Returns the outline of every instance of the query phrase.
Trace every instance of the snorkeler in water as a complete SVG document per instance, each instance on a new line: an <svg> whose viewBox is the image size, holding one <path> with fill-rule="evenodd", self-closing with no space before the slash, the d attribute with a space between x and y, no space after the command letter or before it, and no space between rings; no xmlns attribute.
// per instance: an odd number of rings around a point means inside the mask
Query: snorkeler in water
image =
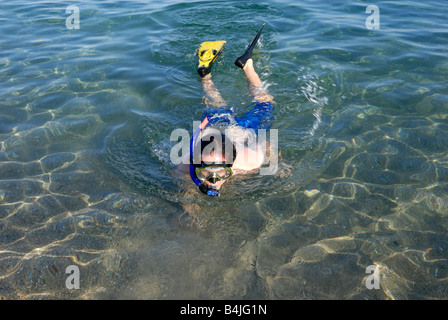
<svg viewBox="0 0 448 320"><path fill-rule="evenodd" d="M241 130L232 130L229 138L228 129L225 134L213 127L218 124L222 126L222 119L228 119L228 124L235 128L256 130L261 128L269 129L274 100L262 83L253 66L252 51L257 43L265 24L264 23L242 56L235 61L235 65L243 70L247 80L251 94L254 98L254 103L250 106L250 110L242 117L234 116L212 81L211 70L212 66L225 46L226 41L203 42L197 51L199 59L198 72L202 79L202 83L205 94L204 101L209 109L203 121L195 131L191 139L190 146L189 172L191 178L201 192L210 196L219 196L222 185L237 172L259 169L265 161L265 150L256 146L245 144L234 144L236 136L240 136L246 134Z"/></svg>

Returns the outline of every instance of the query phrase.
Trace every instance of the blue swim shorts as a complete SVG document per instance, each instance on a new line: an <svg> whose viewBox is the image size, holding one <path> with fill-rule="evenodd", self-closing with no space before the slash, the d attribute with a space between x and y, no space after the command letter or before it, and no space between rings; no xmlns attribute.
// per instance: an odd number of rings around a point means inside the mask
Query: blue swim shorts
<svg viewBox="0 0 448 320"><path fill-rule="evenodd" d="M240 116L234 114L234 111L227 106L211 110L207 110L204 115L209 118L211 124L227 125L234 124L244 128L257 130L258 129L264 129L269 130L272 125L273 117L272 112L274 108L270 102L255 102L244 108L244 109Z"/></svg>

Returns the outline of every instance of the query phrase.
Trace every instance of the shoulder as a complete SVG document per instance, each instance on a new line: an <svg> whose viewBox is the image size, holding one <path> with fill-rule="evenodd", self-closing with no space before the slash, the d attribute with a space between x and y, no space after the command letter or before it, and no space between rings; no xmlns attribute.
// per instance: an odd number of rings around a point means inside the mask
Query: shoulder
<svg viewBox="0 0 448 320"><path fill-rule="evenodd" d="M244 128L239 126L234 126L236 127L231 127L226 130L226 134L234 143L236 150L236 157L234 161L233 168L236 169L248 171L260 168L263 164L265 159L265 155L263 149L258 141L256 133L252 130Z"/></svg>
<svg viewBox="0 0 448 320"><path fill-rule="evenodd" d="M237 148L237 155L234 162L233 167L235 169L245 170L247 171L256 169L260 168L263 164L265 159L265 155L260 146L254 149L246 147Z"/></svg>

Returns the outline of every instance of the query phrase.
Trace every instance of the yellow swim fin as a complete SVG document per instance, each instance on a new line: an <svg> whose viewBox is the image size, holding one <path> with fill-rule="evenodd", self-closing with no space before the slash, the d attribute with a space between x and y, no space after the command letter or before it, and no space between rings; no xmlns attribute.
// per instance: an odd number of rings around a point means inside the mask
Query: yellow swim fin
<svg viewBox="0 0 448 320"><path fill-rule="evenodd" d="M197 55L199 58L198 68L197 70L200 76L203 77L210 73L213 64L216 60L221 52L222 52L225 45L226 41L222 40L220 41L211 41L203 42L197 50Z"/></svg>

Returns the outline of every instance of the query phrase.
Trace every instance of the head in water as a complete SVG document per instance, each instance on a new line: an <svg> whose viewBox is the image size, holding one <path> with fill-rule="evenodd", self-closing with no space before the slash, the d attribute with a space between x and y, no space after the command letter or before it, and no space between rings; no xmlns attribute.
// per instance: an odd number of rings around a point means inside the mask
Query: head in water
<svg viewBox="0 0 448 320"><path fill-rule="evenodd" d="M232 166L236 156L236 149L231 140L221 133L217 133L204 136L200 141L201 159L200 164L195 165L195 176L202 182L199 188L202 192L211 196L215 196L219 195L219 191L223 184L233 175Z"/></svg>

